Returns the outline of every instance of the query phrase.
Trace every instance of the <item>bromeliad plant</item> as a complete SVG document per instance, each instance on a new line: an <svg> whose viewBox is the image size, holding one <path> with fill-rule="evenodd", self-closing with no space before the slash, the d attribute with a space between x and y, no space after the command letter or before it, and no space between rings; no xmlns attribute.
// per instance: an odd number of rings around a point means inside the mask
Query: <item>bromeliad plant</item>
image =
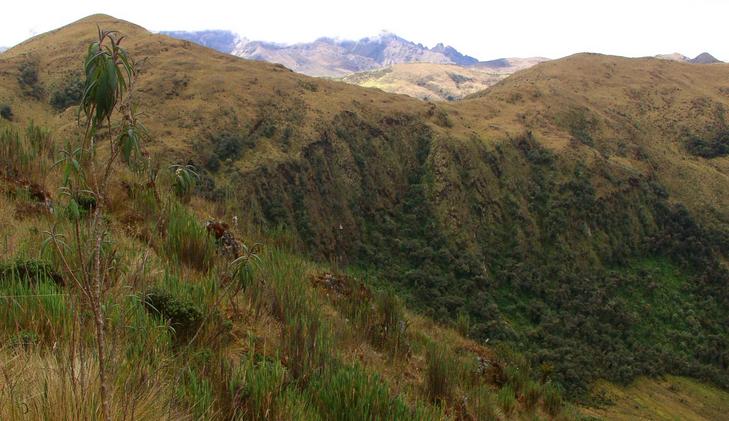
<svg viewBox="0 0 729 421"><path fill-rule="evenodd" d="M67 241L54 225L48 233L47 245L51 246L69 278L79 293L80 300L94 317L96 347L98 357L101 405L104 419L110 420L107 366L105 343L105 319L104 307L107 302L106 291L113 282L116 273L108 222L104 212L109 182L113 179L115 163L121 158L125 163L132 163L141 153L141 143L147 136L146 130L138 121L131 100L131 93L136 74L134 63L120 45L124 37L113 31L105 31L98 29L98 40L90 44L84 64L86 78L78 116L79 126L83 128L83 134L76 145L68 145L62 153L62 158L58 164L63 164L64 176L61 191L67 198L67 215L72 225L71 241Z"/></svg>

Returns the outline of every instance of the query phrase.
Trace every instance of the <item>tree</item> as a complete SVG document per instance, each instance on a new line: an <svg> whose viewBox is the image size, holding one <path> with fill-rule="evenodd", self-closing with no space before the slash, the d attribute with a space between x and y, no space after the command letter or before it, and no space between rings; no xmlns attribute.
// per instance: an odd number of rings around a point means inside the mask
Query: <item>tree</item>
<svg viewBox="0 0 729 421"><path fill-rule="evenodd" d="M110 420L106 353L105 346L105 317L104 308L106 287L112 280L112 258L106 250L106 244L110 242L108 222L105 218L107 187L114 174L114 167L120 156L127 162L139 155L141 141L147 136L144 127L138 123L132 107L130 91L136 75L134 64L120 45L123 39L116 31L105 31L98 29L98 40L89 45L84 65L85 79L78 120L84 134L76 146L63 151L64 177L62 192L67 198L66 214L71 221L73 243L67 244L54 225L49 232L49 240L61 261L67 276L72 280L80 296L80 301L89 307L94 319L96 344L99 364L100 392L104 420ZM86 215L82 213L82 198L91 196L93 205L88 207ZM100 145L108 146L108 151L99 154Z"/></svg>

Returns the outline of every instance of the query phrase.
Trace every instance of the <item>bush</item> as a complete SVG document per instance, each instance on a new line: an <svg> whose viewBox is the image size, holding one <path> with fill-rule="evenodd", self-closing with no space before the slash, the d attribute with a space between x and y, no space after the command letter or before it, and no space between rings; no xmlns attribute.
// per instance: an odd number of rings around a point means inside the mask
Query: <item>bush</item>
<svg viewBox="0 0 729 421"><path fill-rule="evenodd" d="M212 136L211 141L214 148L214 156L220 161L224 161L229 160L234 161L238 159L244 150L253 148L255 146L255 142L250 138L231 131L225 131Z"/></svg>
<svg viewBox="0 0 729 421"><path fill-rule="evenodd" d="M14 280L18 280L29 285L36 285L45 282L51 282L60 285L64 284L63 277L54 270L51 265L44 261L29 259L20 259L13 261L0 263L0 284Z"/></svg>
<svg viewBox="0 0 729 421"><path fill-rule="evenodd" d="M697 137L690 138L686 143L686 147L689 153L698 156L709 159L729 155L729 131L725 131L720 133L708 140Z"/></svg>
<svg viewBox="0 0 729 421"><path fill-rule="evenodd" d="M12 121L13 117L13 113L11 108L10 105L6 104L0 104L0 118L2 118L9 121Z"/></svg>
<svg viewBox="0 0 729 421"><path fill-rule="evenodd" d="M62 111L70 106L79 104L84 92L84 83L78 75L76 75L64 81L61 87L51 93L50 104L58 111Z"/></svg>
<svg viewBox="0 0 729 421"><path fill-rule="evenodd" d="M145 295L144 304L148 311L159 316L163 319L169 321L170 325L175 331L176 337L185 337L195 332L200 326L203 319L203 315L201 310L191 302L187 300L174 295L160 288L153 288Z"/></svg>
<svg viewBox="0 0 729 421"><path fill-rule="evenodd" d="M18 82L22 89L24 94L37 100L42 98L44 93L42 88L39 84L38 75L38 63L34 60L27 60L20 65L19 70Z"/></svg>
<svg viewBox="0 0 729 421"><path fill-rule="evenodd" d="M193 165L181 165L175 164L170 167L173 172L173 176L172 187L175 194L183 203L188 203L200 178Z"/></svg>

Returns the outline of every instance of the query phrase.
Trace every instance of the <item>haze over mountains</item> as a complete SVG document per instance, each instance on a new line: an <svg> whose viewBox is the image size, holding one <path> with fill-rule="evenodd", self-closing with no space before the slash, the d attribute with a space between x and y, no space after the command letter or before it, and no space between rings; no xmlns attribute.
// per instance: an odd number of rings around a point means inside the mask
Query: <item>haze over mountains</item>
<svg viewBox="0 0 729 421"><path fill-rule="evenodd" d="M484 61L462 53L453 47L440 43L431 48L405 39L385 30L376 36L353 40L322 37L312 42L287 45L263 41L251 41L230 31L220 30L197 31L199 32L178 31L160 32L165 35L193 42L226 53L249 59L281 64L297 72L311 76L337 78L362 86L379 88L388 92L405 94L428 100L455 100L493 85L514 72L547 60L543 57L521 58L506 58Z"/></svg>
<svg viewBox="0 0 729 421"><path fill-rule="evenodd" d="M160 33L170 36L191 41L227 53L249 59L279 63L297 72L312 76L341 77L352 73L376 69L402 63L423 62L442 64L454 64L462 66L472 66L481 63L476 58L463 54L454 48L440 43L431 48L404 39L392 33L384 31L378 35L357 40L343 40L335 38L322 37L312 42L288 45L262 41L251 41L241 37L230 31L204 31L196 32L174 31Z"/></svg>

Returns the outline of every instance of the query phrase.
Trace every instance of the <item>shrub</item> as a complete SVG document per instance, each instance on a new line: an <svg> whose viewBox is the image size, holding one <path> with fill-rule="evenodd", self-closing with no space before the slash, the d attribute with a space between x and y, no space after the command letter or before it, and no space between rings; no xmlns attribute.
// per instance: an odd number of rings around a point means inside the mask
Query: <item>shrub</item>
<svg viewBox="0 0 729 421"><path fill-rule="evenodd" d="M53 269L50 264L44 261L29 259L19 259L11 262L0 263L0 284L13 280L19 280L29 285L36 285L43 282L51 282L59 285L63 285L64 281L62 276Z"/></svg>
<svg viewBox="0 0 729 421"><path fill-rule="evenodd" d="M214 262L216 247L213 239L195 217L191 214L181 204L172 204L168 215L166 239L164 246L167 256L175 262L184 264L194 269L201 271L208 271Z"/></svg>
<svg viewBox="0 0 729 421"><path fill-rule="evenodd" d="M698 156L709 159L729 155L729 131L725 131L720 133L708 140L697 137L690 138L686 143L686 147L689 153Z"/></svg>
<svg viewBox="0 0 729 421"><path fill-rule="evenodd" d="M64 81L62 85L51 93L50 104L58 111L62 111L70 106L79 104L84 92L84 83L78 75L76 75Z"/></svg>
<svg viewBox="0 0 729 421"><path fill-rule="evenodd" d="M173 176L173 182L172 186L175 194L179 199L185 203L189 201L200 178L192 165L178 165L176 164L169 167L174 171Z"/></svg>
<svg viewBox="0 0 729 421"><path fill-rule="evenodd" d="M144 304L148 311L159 316L163 319L168 321L178 337L184 337L196 331L202 322L203 318L202 311L190 301L174 295L160 288L153 288L145 295Z"/></svg>
<svg viewBox="0 0 729 421"><path fill-rule="evenodd" d="M13 117L13 115L12 108L7 104L0 104L0 118L2 118L9 121L12 121Z"/></svg>
<svg viewBox="0 0 729 421"><path fill-rule="evenodd" d="M213 145L213 152L218 161L225 161L229 160L234 161L239 158L244 150L253 148L255 146L255 142L249 137L244 136L238 133L230 131L224 131L212 136L211 141Z"/></svg>
<svg viewBox="0 0 729 421"><path fill-rule="evenodd" d="M37 100L42 98L44 93L42 88L38 82L38 63L34 60L27 60L20 65L19 70L18 82L22 89L24 94Z"/></svg>

